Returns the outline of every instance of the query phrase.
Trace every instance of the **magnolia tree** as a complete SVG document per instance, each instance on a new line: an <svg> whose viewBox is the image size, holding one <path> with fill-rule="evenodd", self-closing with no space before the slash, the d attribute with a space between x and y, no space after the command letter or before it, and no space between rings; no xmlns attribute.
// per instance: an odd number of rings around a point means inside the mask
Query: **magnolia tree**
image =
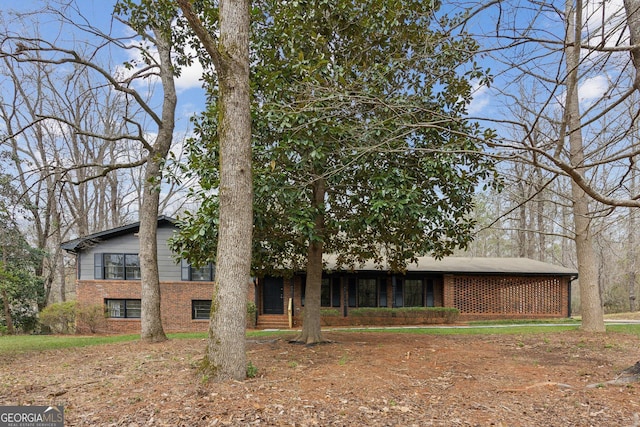
<svg viewBox="0 0 640 427"><path fill-rule="evenodd" d="M251 62L253 137L254 201L253 274L259 276L306 270L304 325L296 340L308 344L322 341L320 326L320 294L324 252L336 254L339 265L350 268L370 259L385 267L400 272L419 255L430 254L440 257L469 242L474 223L470 218L473 193L478 185L493 181L493 163L481 154L484 140L494 135L464 118L471 95L471 79L486 79L473 61L476 43L464 33L453 31L458 19L438 14L437 3L417 0L286 2L264 0L253 3ZM194 262L211 261L216 248L216 236L224 230L218 219L223 200L219 165L225 163L218 116L224 113L214 91L209 111L201 117L196 128L198 136L190 145L190 168L200 177L202 205L198 211L182 215L182 233L173 246Z"/></svg>

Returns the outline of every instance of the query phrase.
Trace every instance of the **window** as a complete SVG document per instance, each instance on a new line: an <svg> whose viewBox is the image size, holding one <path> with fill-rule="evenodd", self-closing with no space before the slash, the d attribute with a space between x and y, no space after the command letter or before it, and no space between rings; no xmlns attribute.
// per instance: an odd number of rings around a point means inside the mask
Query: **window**
<svg viewBox="0 0 640 427"><path fill-rule="evenodd" d="M418 279L406 279L404 285L404 307L418 307L424 305L423 300L423 284L422 280Z"/></svg>
<svg viewBox="0 0 640 427"><path fill-rule="evenodd" d="M332 307L340 307L341 305L341 282L339 278L333 278L332 283Z"/></svg>
<svg viewBox="0 0 640 427"><path fill-rule="evenodd" d="M351 277L348 281L348 306L351 307L356 307L357 288L356 279L352 278Z"/></svg>
<svg viewBox="0 0 640 427"><path fill-rule="evenodd" d="M141 318L141 299L108 299L104 301L106 304L108 317L115 318Z"/></svg>
<svg viewBox="0 0 640 427"><path fill-rule="evenodd" d="M358 279L358 307L378 307L377 290L377 283L376 279Z"/></svg>
<svg viewBox="0 0 640 427"><path fill-rule="evenodd" d="M94 279L122 280L140 280L141 276L140 269L140 263L138 254L95 253L94 256Z"/></svg>
<svg viewBox="0 0 640 427"><path fill-rule="evenodd" d="M386 307L388 306L387 295L387 287L386 280L382 280L381 287L380 285L379 303L379 307Z"/></svg>
<svg viewBox="0 0 640 427"><path fill-rule="evenodd" d="M341 281L339 277L333 277L331 278L323 278L321 286L321 307L341 307Z"/></svg>
<svg viewBox="0 0 640 427"><path fill-rule="evenodd" d="M426 292L426 306L429 307L434 307L435 304L434 299L434 284L432 279L428 279L427 281Z"/></svg>
<svg viewBox="0 0 640 427"><path fill-rule="evenodd" d="M205 319L205 320L210 318L211 306L212 300L192 300L192 319Z"/></svg>
<svg viewBox="0 0 640 427"><path fill-rule="evenodd" d="M104 254L104 279L125 279L124 258L124 254Z"/></svg>
<svg viewBox="0 0 640 427"><path fill-rule="evenodd" d="M424 288L422 279L408 279L404 280L398 280L395 289L395 299L394 303L396 307L419 307L424 306Z"/></svg>
<svg viewBox="0 0 640 427"><path fill-rule="evenodd" d="M190 265L186 260L181 260L181 279L184 281L213 281L215 277L215 266L210 263L202 267L195 267Z"/></svg>
<svg viewBox="0 0 640 427"><path fill-rule="evenodd" d="M321 284L321 307L329 307L331 304L331 283L329 278L323 278Z"/></svg>
<svg viewBox="0 0 640 427"><path fill-rule="evenodd" d="M140 280L141 276L139 256L136 254L128 254L124 256L125 268L125 280Z"/></svg>

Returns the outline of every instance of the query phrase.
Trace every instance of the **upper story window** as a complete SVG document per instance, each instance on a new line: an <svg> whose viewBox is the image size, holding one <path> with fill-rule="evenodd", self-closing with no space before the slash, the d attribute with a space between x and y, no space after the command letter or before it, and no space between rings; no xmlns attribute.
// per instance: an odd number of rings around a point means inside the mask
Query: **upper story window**
<svg viewBox="0 0 640 427"><path fill-rule="evenodd" d="M184 281L213 281L215 278L215 266L210 263L204 266L200 267L195 267L190 265L186 260L181 260L181 279Z"/></svg>
<svg viewBox="0 0 640 427"><path fill-rule="evenodd" d="M121 280L140 280L141 276L140 269L140 262L138 254L97 253L94 256L94 279Z"/></svg>

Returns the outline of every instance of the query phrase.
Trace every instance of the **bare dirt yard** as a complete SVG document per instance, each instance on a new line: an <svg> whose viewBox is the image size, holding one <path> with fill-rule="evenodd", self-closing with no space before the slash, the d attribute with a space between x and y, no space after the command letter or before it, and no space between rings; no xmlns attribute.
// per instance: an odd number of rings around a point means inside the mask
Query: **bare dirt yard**
<svg viewBox="0 0 640 427"><path fill-rule="evenodd" d="M64 405L66 426L253 426L640 426L640 383L609 384L620 372L640 359L640 337L615 333L592 335L577 331L520 335L445 336L335 331L324 334L332 343L310 347L288 343L286 336L248 340L248 360L259 369L256 376L243 382L206 383L197 368L204 352L205 340L173 340L158 345L134 342L25 354L0 359L0 405Z"/></svg>

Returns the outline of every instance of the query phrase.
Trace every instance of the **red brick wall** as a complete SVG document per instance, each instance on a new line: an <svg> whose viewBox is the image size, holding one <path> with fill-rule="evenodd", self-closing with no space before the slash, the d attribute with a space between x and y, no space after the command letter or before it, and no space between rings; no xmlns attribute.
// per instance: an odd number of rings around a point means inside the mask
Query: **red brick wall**
<svg viewBox="0 0 640 427"><path fill-rule="evenodd" d="M192 300L209 300L213 297L213 282L161 282L161 307L163 327L165 332L194 332L207 331L209 324L208 320L192 320ZM141 299L140 281L120 281L90 280L77 282L77 300L79 305L104 305L105 299ZM98 332L107 333L140 333L140 319L125 319L107 318L104 327L99 329ZM254 301L254 287L251 283L248 287L248 301ZM81 330L83 325L79 325Z"/></svg>
<svg viewBox="0 0 640 427"><path fill-rule="evenodd" d="M460 320L488 319L519 319L559 318L568 316L569 298L569 279L565 277L545 276L506 276L456 275L446 274L441 279L434 277L434 307L454 307L460 310ZM293 279L294 287L293 303L294 307L294 326L298 327L302 324L301 277L296 275ZM391 279L381 280L381 286L387 286L387 305L391 308L393 299ZM291 281L285 278L284 283L285 315L286 313L286 304L291 296ZM343 307L335 307L342 312ZM345 303L342 295L341 303Z"/></svg>
<svg viewBox="0 0 640 427"><path fill-rule="evenodd" d="M542 276L490 276L444 275L444 306L449 307L454 307L460 310L460 320L511 318L555 318L568 317L569 279L564 277Z"/></svg>

